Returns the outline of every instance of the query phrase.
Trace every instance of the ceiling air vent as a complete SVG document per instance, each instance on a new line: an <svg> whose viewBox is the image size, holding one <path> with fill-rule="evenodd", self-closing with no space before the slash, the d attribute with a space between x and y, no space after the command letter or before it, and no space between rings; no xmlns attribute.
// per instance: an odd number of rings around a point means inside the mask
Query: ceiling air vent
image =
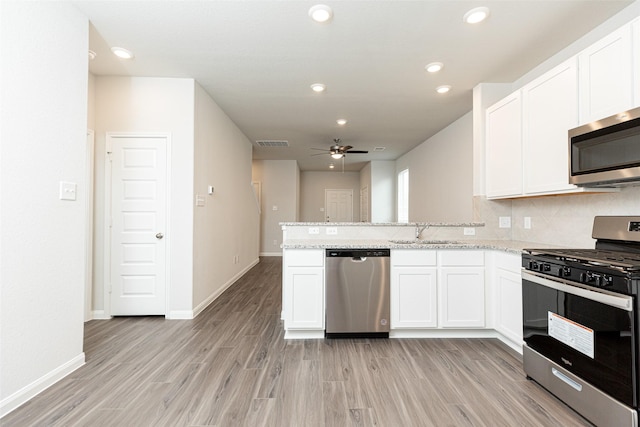
<svg viewBox="0 0 640 427"><path fill-rule="evenodd" d="M384 151L386 147L375 147L373 151L375 152L376 151Z"/></svg>
<svg viewBox="0 0 640 427"><path fill-rule="evenodd" d="M258 140L257 139L256 144L261 147L288 147L289 145L288 141L286 140Z"/></svg>

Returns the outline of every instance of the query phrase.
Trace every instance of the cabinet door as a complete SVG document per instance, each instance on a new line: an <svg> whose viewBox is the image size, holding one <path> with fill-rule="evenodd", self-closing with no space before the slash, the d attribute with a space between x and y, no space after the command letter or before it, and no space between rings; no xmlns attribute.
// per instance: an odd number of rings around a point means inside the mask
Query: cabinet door
<svg viewBox="0 0 640 427"><path fill-rule="evenodd" d="M287 267L285 274L285 300L286 304L285 317L285 329L324 329L324 290L323 267Z"/></svg>
<svg viewBox="0 0 640 427"><path fill-rule="evenodd" d="M580 124L588 123L630 109L633 105L633 90L634 72L632 66L633 51L631 41L631 25L626 25L583 51L579 56L580 106Z"/></svg>
<svg viewBox="0 0 640 427"><path fill-rule="evenodd" d="M577 70L575 57L542 76L523 88L523 150L524 194L530 194L568 190L576 187L569 184L568 161L568 130L577 126L578 120Z"/></svg>
<svg viewBox="0 0 640 427"><path fill-rule="evenodd" d="M437 289L436 285L437 269L432 267L394 267L391 273L391 329L412 328L430 328L437 327Z"/></svg>
<svg viewBox="0 0 640 427"><path fill-rule="evenodd" d="M517 273L499 268L496 268L496 283L495 281L497 299L496 316L496 330L513 342L522 346L523 333L522 320L522 292L521 275Z"/></svg>
<svg viewBox="0 0 640 427"><path fill-rule="evenodd" d="M485 297L484 268L472 267L440 268L439 287L439 323L441 327L485 327Z"/></svg>
<svg viewBox="0 0 640 427"><path fill-rule="evenodd" d="M518 195L522 193L522 148L521 103L520 92L517 91L487 109L486 124L486 192L487 198L497 198Z"/></svg>

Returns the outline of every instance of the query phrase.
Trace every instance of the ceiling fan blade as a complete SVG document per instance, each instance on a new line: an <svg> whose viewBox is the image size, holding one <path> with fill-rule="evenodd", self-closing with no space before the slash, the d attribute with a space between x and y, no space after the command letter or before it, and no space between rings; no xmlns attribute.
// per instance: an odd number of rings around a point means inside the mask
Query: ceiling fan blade
<svg viewBox="0 0 640 427"><path fill-rule="evenodd" d="M319 150L327 152L329 151L325 148L320 148L310 147L310 149L315 150Z"/></svg>
<svg viewBox="0 0 640 427"><path fill-rule="evenodd" d="M310 156L313 156L324 155L331 154L327 152L323 152L323 153L310 154Z"/></svg>
<svg viewBox="0 0 640 427"><path fill-rule="evenodd" d="M342 146L340 147L340 151L344 152L349 150L354 147L348 145L346 146Z"/></svg>
<svg viewBox="0 0 640 427"><path fill-rule="evenodd" d="M357 154L361 154L368 153L368 151L354 150L352 151L347 151L344 153L355 154L353 153Z"/></svg>

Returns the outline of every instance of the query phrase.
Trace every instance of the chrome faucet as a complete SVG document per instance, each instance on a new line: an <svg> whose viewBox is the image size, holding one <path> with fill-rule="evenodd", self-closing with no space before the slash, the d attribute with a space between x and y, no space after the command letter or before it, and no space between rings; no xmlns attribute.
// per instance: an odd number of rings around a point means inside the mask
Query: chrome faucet
<svg viewBox="0 0 640 427"><path fill-rule="evenodd" d="M428 224L425 224L421 225L418 223L416 223L415 226L416 227L415 232L415 237L416 239L420 239L420 236L423 231L428 228Z"/></svg>

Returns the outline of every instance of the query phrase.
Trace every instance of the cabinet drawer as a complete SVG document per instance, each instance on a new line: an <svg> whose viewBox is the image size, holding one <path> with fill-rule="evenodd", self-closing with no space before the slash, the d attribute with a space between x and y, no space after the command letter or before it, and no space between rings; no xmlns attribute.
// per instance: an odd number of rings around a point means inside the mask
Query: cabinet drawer
<svg viewBox="0 0 640 427"><path fill-rule="evenodd" d="M484 251L464 250L443 250L438 252L439 260L439 264L445 266L484 266Z"/></svg>
<svg viewBox="0 0 640 427"><path fill-rule="evenodd" d="M391 250L391 264L394 266L431 266L436 265L436 251L409 249Z"/></svg>
<svg viewBox="0 0 640 427"><path fill-rule="evenodd" d="M316 266L320 267L324 266L325 251L320 249L316 249L312 250L286 250L284 254L284 261L286 266Z"/></svg>

